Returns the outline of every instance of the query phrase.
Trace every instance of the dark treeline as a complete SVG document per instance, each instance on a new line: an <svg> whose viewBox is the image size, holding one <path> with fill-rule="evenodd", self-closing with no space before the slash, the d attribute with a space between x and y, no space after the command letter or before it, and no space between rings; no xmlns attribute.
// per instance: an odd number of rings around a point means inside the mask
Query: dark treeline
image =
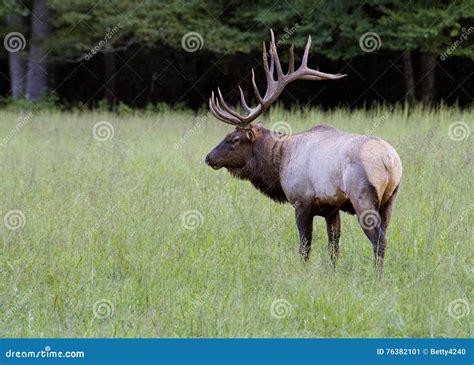
<svg viewBox="0 0 474 365"><path fill-rule="evenodd" d="M327 2L315 9L313 2L241 1L229 4L223 1L176 2L144 1L131 2L111 1L100 3L90 0L63 2L3 0L0 9L4 48L0 54L0 91L4 104L26 100L37 103L43 99L59 101L63 105L92 107L106 104L110 109L122 105L142 108L165 103L174 106L188 106L196 109L206 104L211 91L219 85L229 101L238 102L238 83L252 96L250 84L250 69L254 66L262 91L265 83L261 66L261 42L270 40L269 28L275 29L280 58L286 67L289 46L294 42L298 58L302 54L307 35L312 34L311 66L330 73L348 73L348 77L335 83L294 83L281 97L286 106L294 103L332 106L341 104L354 107L383 102L393 103L402 101L434 103L443 100L447 103L471 104L474 95L473 70L474 48L473 1L425 1L411 2L382 0L362 3L347 1Z"/></svg>

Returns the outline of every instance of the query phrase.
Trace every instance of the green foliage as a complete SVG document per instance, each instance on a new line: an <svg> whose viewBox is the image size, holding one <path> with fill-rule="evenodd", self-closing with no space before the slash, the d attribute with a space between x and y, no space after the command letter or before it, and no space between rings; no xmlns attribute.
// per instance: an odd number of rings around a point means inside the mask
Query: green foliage
<svg viewBox="0 0 474 365"><path fill-rule="evenodd" d="M4 17L14 15L26 16L30 14L30 11L26 5L22 2L18 0L1 0L0 3L0 17Z"/></svg>
<svg viewBox="0 0 474 365"><path fill-rule="evenodd" d="M29 101L25 99L14 100L11 96L3 97L0 96L0 107L6 110L13 111L29 110L40 111L55 111L61 109L60 106L59 97L55 93L51 93L37 101Z"/></svg>
<svg viewBox="0 0 474 365"><path fill-rule="evenodd" d="M439 54L452 45L472 26L474 18L474 2L470 1L452 1L447 5L443 2L436 1L403 3L396 1L384 1L380 7L383 14L378 23L385 46L390 49L399 50L411 49L427 53ZM464 42L461 47L456 47L453 54L474 58L474 40ZM470 36L474 36L474 28Z"/></svg>
<svg viewBox="0 0 474 365"><path fill-rule="evenodd" d="M141 47L153 47L160 43L179 49L184 35L189 32L198 32L204 39L206 49L215 52L222 53L244 51L249 51L250 47L244 40L246 39L239 30L220 20L219 14L224 6L225 1L217 2L185 1L181 0L172 2L140 1L123 2L118 0L105 3L88 0L81 0L72 2L55 2L51 4L57 14L55 21L56 32L49 45L55 49L58 56L66 54L71 57L79 55L92 49L108 35L112 29L120 24L120 30L112 35L106 44L109 49L125 48L135 44ZM100 52L108 51L107 48L102 48Z"/></svg>
<svg viewBox="0 0 474 365"><path fill-rule="evenodd" d="M313 35L313 48L331 59L349 59L364 54L359 45L359 37L366 32L375 32L381 36L384 48L401 51L407 49L430 53L439 54L461 37L470 29L474 15L474 0L444 2L435 0L408 3L395 0L381 0L362 3L347 0L323 2L316 7L314 3L306 1L276 2L268 0L258 2L252 1L241 1L232 3L222 0L180 0L171 2L146 0L98 2L94 0L78 0L74 1L52 1L50 5L54 11L54 33L47 46L53 49L52 55L59 59L77 59L97 47L97 53L126 48L134 45L138 47L153 47L162 44L181 50L183 36L190 32L198 32L204 40L203 50L222 54L246 53L260 50L262 40L269 41L268 29L273 27L279 39L290 32L285 42L292 42L298 47L304 46L308 34ZM4 0L0 5L0 15L13 14L28 15L29 11L22 3L12 0ZM473 42L467 40L453 50L453 55L473 57Z"/></svg>

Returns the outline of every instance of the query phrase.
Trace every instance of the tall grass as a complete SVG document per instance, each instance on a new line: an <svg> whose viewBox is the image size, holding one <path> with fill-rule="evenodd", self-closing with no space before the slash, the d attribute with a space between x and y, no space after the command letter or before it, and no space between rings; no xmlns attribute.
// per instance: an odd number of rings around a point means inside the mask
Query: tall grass
<svg viewBox="0 0 474 365"><path fill-rule="evenodd" d="M313 248L309 264L300 263L298 241L292 206L275 204L247 183L233 178L223 169L216 172L203 164L204 157L231 128L210 118L188 112L118 116L102 112L73 113L37 112L24 122L25 115L5 110L0 116L0 141L0 231L2 242L0 337L407 337L466 337L472 335L472 314L467 313L472 303L473 150L472 137L455 142L448 134L452 122L463 121L472 129L473 111L444 107L433 109L399 106L393 109L381 107L366 111L274 109L265 123L269 126L278 121L288 122L295 133L324 122L348 132L376 134L391 143L400 153L405 173L389 231L384 278L378 278L374 270L372 248L353 216L342 214L341 258L334 272L328 260L324 219L315 219ZM100 142L91 134L95 124L105 120L113 126L113 138ZM16 210L19 221L3 222Z"/></svg>

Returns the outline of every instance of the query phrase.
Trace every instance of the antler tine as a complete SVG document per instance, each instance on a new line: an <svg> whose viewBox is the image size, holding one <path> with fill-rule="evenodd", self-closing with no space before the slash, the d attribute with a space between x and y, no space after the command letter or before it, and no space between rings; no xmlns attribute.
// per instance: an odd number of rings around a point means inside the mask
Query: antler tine
<svg viewBox="0 0 474 365"><path fill-rule="evenodd" d="M311 69L308 70L310 73L304 76L298 78L298 79L303 80L314 80L318 81L323 80L336 80L344 77L348 75L346 74L329 74L321 72Z"/></svg>
<svg viewBox="0 0 474 365"><path fill-rule="evenodd" d="M255 95L259 103L263 106L264 102L264 101L261 96L255 81L255 75L253 67L252 69L252 83L254 90Z"/></svg>
<svg viewBox="0 0 474 365"><path fill-rule="evenodd" d="M301 65L296 74L297 78L303 80L335 80L347 76L346 74L330 74L321 72L317 70L312 69L307 66L311 44L312 41L311 36L308 36L308 40L305 49ZM301 76L297 75L301 73Z"/></svg>
<svg viewBox="0 0 474 365"><path fill-rule="evenodd" d="M288 75L294 72L294 44L292 44L292 46L290 48L289 65L289 67L287 75Z"/></svg>
<svg viewBox="0 0 474 365"><path fill-rule="evenodd" d="M307 67L308 58L309 56L309 52L311 45L311 36L308 36L308 40L306 45L303 57L302 62L300 69L303 69Z"/></svg>
<svg viewBox="0 0 474 365"><path fill-rule="evenodd" d="M211 100L210 98L209 103L209 107L211 111L211 112L214 116L214 117L223 122L232 125L236 125L232 122L231 122L225 118L220 116L215 110L213 107Z"/></svg>
<svg viewBox="0 0 474 365"><path fill-rule="evenodd" d="M271 42L270 46L272 51L273 58L276 65L277 75L277 79L282 79L283 75L282 67L280 62L276 47L275 39L274 34L272 29L270 30L271 34Z"/></svg>
<svg viewBox="0 0 474 365"><path fill-rule="evenodd" d="M240 84L238 87L240 92L241 102L243 108L246 112L251 113L252 111L252 110L248 105L245 99L245 97L241 87L240 88Z"/></svg>
<svg viewBox="0 0 474 365"><path fill-rule="evenodd" d="M271 72L269 69L268 63L268 59L265 42L263 42L262 53L262 58L264 70L267 82L267 85L271 85L270 84L273 80L273 69ZM272 62L272 66L273 64L273 59L271 56ZM271 51L271 46L270 48L270 53Z"/></svg>
<svg viewBox="0 0 474 365"><path fill-rule="evenodd" d="M272 78L273 81L274 69L274 63L275 65L274 60L273 54L271 48L271 46L269 50L270 56L270 74Z"/></svg>
<svg viewBox="0 0 474 365"><path fill-rule="evenodd" d="M209 106L212 113L216 118L228 124L235 125L240 123L241 122L231 115L223 111L220 107L218 103L215 98L214 92L212 92L211 97L209 100Z"/></svg>
<svg viewBox="0 0 474 365"><path fill-rule="evenodd" d="M243 117L239 114L231 109L226 103L223 97L219 87L218 86L218 91L220 102L222 105L225 111L227 112L236 118L241 122L244 120L244 117Z"/></svg>
<svg viewBox="0 0 474 365"><path fill-rule="evenodd" d="M234 124L236 125L241 123L241 121L239 118L235 117L229 113L222 109L218 99L216 97L215 102L216 107L217 105L217 110L220 114L221 116L226 118Z"/></svg>

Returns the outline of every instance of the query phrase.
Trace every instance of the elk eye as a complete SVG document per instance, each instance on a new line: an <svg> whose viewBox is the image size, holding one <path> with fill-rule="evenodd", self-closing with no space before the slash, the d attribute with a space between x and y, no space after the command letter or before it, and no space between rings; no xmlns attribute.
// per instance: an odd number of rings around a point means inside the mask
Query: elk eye
<svg viewBox="0 0 474 365"><path fill-rule="evenodd" d="M232 140L232 142L234 145L238 143L240 139L240 138L239 136L235 136Z"/></svg>

